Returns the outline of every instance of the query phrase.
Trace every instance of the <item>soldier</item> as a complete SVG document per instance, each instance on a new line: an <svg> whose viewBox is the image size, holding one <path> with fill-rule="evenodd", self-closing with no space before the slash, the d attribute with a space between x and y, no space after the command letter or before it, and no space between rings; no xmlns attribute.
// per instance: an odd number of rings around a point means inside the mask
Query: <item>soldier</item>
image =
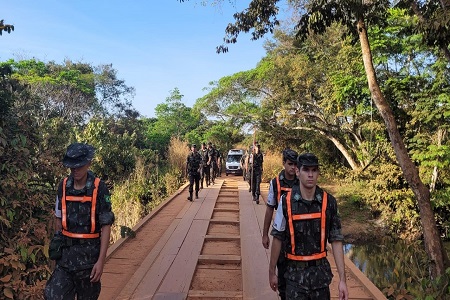
<svg viewBox="0 0 450 300"><path fill-rule="evenodd" d="M100 279L102 275L106 254L110 239L111 226L114 221L114 215L111 209L110 194L104 181L97 177L89 170L94 154L94 149L91 145L80 143L74 143L69 146L62 162L65 167L70 168L71 172L69 176L64 179L59 183L55 207L56 225L56 232L50 244L49 251L50 258L56 261L56 267L46 285L44 293L45 299L77 299L81 300L90 299L98 299L101 288Z"/></svg>
<svg viewBox="0 0 450 300"><path fill-rule="evenodd" d="M208 160L207 165L209 166L210 170L210 184L214 184L215 182L215 173L217 161L217 155L216 151L213 146L211 142L209 142L208 145Z"/></svg>
<svg viewBox="0 0 450 300"><path fill-rule="evenodd" d="M221 177L222 170L223 156L221 151L219 150L221 149L216 149L217 153L217 177Z"/></svg>
<svg viewBox="0 0 450 300"><path fill-rule="evenodd" d="M273 223L273 228L271 233L273 237L269 269L269 279L271 288L276 292L278 285L278 280L275 270L280 251L283 245L286 255L286 270L284 276L286 280L286 299L330 299L330 291L329 286L333 276L330 265L326 257L327 253L327 240L332 246L332 250L340 280L338 287L340 300L348 300L348 291L346 283L343 246L343 236L341 232L341 224L336 199L318 186L319 166L318 158L314 154L306 153L298 156L297 162L296 175L299 180L299 184L293 186L291 191L281 197L279 204Z"/></svg>
<svg viewBox="0 0 450 300"><path fill-rule="evenodd" d="M262 177L263 167L263 154L261 153L260 146L261 145L257 144L255 146L254 152L251 159L251 190L253 198L253 202L254 200L259 205L260 187Z"/></svg>
<svg viewBox="0 0 450 300"><path fill-rule="evenodd" d="M207 168L208 154L206 143L203 142L201 148L201 150L199 151L202 158L201 169L200 167L201 172L200 179L200 189L203 189L203 182L206 181L206 185L208 188L209 182L209 168Z"/></svg>
<svg viewBox="0 0 450 300"><path fill-rule="evenodd" d="M293 150L287 149L283 151L282 161L284 169L280 172L278 176L274 178L270 181L269 191L267 199L267 204L263 228L262 244L265 249L269 248L270 241L268 235L270 224L272 220L274 209L278 209L278 203L282 195L284 195L291 190L294 184L298 184L298 180L296 177L296 163L298 154ZM286 288L286 283L284 278L285 266L285 256L282 248L277 262L278 284L278 289L281 300L285 300L286 298L285 292Z"/></svg>
<svg viewBox="0 0 450 300"><path fill-rule="evenodd" d="M193 194L194 182L195 184L195 195L197 200L198 198L199 185L200 177L200 171L202 159L201 155L197 152L196 144L192 144L191 149L192 152L188 155L186 163L186 173L189 177L189 183L190 181L189 190L189 195L188 200L193 201Z"/></svg>

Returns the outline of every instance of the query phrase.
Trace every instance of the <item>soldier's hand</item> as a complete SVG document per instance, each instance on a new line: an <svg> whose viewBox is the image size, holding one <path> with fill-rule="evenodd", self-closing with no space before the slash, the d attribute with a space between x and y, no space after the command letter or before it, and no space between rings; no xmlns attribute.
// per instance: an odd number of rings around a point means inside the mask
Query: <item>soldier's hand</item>
<svg viewBox="0 0 450 300"><path fill-rule="evenodd" d="M270 244L270 241L268 236L263 236L262 239L262 244L265 249L268 249Z"/></svg>
<svg viewBox="0 0 450 300"><path fill-rule="evenodd" d="M104 266L103 262L99 261L97 261L92 270L90 276L90 282L99 282L101 278L103 271L103 266Z"/></svg>
<svg viewBox="0 0 450 300"><path fill-rule="evenodd" d="M270 286L273 291L277 291L278 289L278 278L276 274L270 274L269 272L269 280Z"/></svg>

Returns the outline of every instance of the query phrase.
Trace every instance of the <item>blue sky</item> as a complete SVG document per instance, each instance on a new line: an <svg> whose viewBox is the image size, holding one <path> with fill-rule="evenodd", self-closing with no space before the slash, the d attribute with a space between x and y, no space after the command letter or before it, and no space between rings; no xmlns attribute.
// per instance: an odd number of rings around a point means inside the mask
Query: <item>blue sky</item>
<svg viewBox="0 0 450 300"><path fill-rule="evenodd" d="M0 60L36 58L43 61L61 63L66 59L88 63L95 65L110 64L118 71L118 77L137 90L133 105L144 116L153 117L156 105L164 102L174 88L178 88L186 105L192 107L196 100L208 93L203 90L210 82L232 74L254 68L265 54L263 44L265 39L251 42L249 33L240 35L237 44L229 45L229 52L225 54L217 54L214 49L222 43L227 23L234 22L233 12L241 11L248 6L249 1L240 1L234 6L227 0L223 0L219 7L208 5L204 6L197 0L181 3L177 0L136 0L132 1L116 0L14 0L2 3L0 19L4 19L6 24L13 24L16 30L10 34L4 33L0 38Z"/></svg>

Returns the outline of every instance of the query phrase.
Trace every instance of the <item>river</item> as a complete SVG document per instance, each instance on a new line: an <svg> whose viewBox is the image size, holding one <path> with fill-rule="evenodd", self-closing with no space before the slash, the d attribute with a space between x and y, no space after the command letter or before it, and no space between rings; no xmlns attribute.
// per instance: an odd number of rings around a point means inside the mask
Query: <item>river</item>
<svg viewBox="0 0 450 300"><path fill-rule="evenodd" d="M427 284L428 272L428 267L427 258L422 241L411 242L409 243L400 240L396 241L391 239L386 238L382 244L373 244L357 245L347 244L343 246L347 257L351 259L356 266L386 295L388 291L392 293L392 300L397 298L402 300L399 295L410 295L421 300L432 294L424 288L422 284ZM450 254L450 242L446 242L445 245L448 254Z"/></svg>

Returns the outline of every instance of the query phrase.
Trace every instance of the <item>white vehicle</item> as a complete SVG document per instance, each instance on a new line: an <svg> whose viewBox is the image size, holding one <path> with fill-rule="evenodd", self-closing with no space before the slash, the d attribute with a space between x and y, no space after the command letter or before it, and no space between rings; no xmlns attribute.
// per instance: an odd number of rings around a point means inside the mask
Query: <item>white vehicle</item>
<svg viewBox="0 0 450 300"><path fill-rule="evenodd" d="M242 158L244 154L244 150L238 149L232 149L228 151L228 152L225 165L226 165L225 172L227 177L229 173L230 174L235 174L242 175L243 171L241 167L241 158Z"/></svg>

